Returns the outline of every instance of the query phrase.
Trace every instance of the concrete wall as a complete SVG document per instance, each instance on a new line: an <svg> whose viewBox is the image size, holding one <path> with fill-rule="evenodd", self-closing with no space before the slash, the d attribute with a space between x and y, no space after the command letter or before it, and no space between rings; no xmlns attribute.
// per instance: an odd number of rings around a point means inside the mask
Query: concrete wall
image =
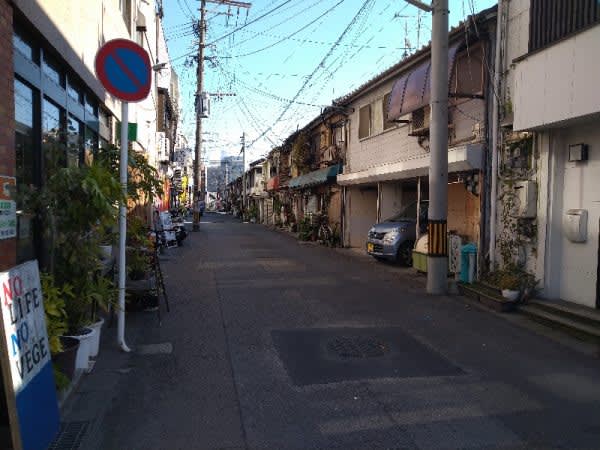
<svg viewBox="0 0 600 450"><path fill-rule="evenodd" d="M596 287L598 260L600 209L600 185L597 180L600 175L600 131L595 123L548 132L546 140L551 160L551 170L547 180L552 189L552 201L549 213L546 258L546 296L559 298L592 307L596 306ZM583 243L571 243L565 236L563 228L563 220L565 212L570 209L584 209L588 211L587 234L587 241ZM589 144L589 162L568 162L568 144L583 142Z"/></svg>
<svg viewBox="0 0 600 450"><path fill-rule="evenodd" d="M346 193L346 222L344 242L346 246L364 248L368 231L377 220L377 191L376 186L372 186L371 189L366 190L365 187L352 186L347 188Z"/></svg>
<svg viewBox="0 0 600 450"><path fill-rule="evenodd" d="M517 64L515 72L514 91L514 105L515 113L514 128L518 130L525 129L532 129L560 123L573 119L600 113L600 90L596 87L600 77L600 59L596 57L600 40L600 24L595 27L559 42L540 52L531 55Z"/></svg>

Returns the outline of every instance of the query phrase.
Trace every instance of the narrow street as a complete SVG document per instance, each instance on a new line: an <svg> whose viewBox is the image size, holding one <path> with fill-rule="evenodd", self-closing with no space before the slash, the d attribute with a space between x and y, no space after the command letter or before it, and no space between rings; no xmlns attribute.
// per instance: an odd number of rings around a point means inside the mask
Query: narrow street
<svg viewBox="0 0 600 450"><path fill-rule="evenodd" d="M592 448L600 446L600 362L456 298L425 296L421 281L410 270L386 266L343 250L300 244L291 236L258 225L242 223L228 215L206 214L199 233L191 233L182 247L169 250L163 265L172 311L164 314L160 328L153 313L144 313L144 329L130 344L136 350L155 343L156 352L138 352L130 356L118 386L119 396L104 418L96 444L102 449L301 449L472 448Z"/></svg>

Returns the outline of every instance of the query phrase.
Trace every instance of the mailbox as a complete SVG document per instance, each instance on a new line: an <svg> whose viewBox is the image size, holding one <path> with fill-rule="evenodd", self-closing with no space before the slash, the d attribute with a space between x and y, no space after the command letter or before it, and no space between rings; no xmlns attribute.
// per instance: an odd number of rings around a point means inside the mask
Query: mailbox
<svg viewBox="0 0 600 450"><path fill-rule="evenodd" d="M577 243L586 242L587 238L587 230L588 212L584 209L571 209L566 212L564 217L563 226L565 235L569 241Z"/></svg>

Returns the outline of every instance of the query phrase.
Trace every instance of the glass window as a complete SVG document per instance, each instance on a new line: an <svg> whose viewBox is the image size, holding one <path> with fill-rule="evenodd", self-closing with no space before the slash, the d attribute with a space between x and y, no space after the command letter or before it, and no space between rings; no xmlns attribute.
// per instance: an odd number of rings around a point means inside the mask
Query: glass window
<svg viewBox="0 0 600 450"><path fill-rule="evenodd" d="M42 139L43 153L45 157L45 168L47 177L56 167L62 167L65 165L64 142L64 111L46 98L44 98L42 105Z"/></svg>
<svg viewBox="0 0 600 450"><path fill-rule="evenodd" d="M367 105L360 108L359 113L359 139L361 139L370 136L371 132L371 106Z"/></svg>
<svg viewBox="0 0 600 450"><path fill-rule="evenodd" d="M65 86L65 80L64 73L60 70L60 65L55 62L48 54L44 54L44 58L43 62L42 67L43 72L46 76L57 84L63 87Z"/></svg>
<svg viewBox="0 0 600 450"><path fill-rule="evenodd" d="M39 64L39 56L36 48L32 41L22 33L17 25L15 25L15 29L13 35L13 48L29 60L35 63L35 64Z"/></svg>
<svg viewBox="0 0 600 450"><path fill-rule="evenodd" d="M110 128L110 114L103 110L100 110L99 117L99 122L103 125L108 128Z"/></svg>
<svg viewBox="0 0 600 450"><path fill-rule="evenodd" d="M84 163L87 165L91 165L93 161L94 156L97 152L98 148L98 137L96 133L91 129L86 127L85 132L84 155Z"/></svg>
<svg viewBox="0 0 600 450"><path fill-rule="evenodd" d="M35 184L34 160L35 156L33 122L34 124L34 93L31 88L15 78L14 82L15 102L15 141L16 163L16 177L18 186L30 186ZM35 258L35 249L33 231L33 216L22 213L22 205L18 200L17 207L17 259L19 263Z"/></svg>
<svg viewBox="0 0 600 450"><path fill-rule="evenodd" d="M86 95L85 104L85 109L87 113L91 114L95 117L98 117L98 104L90 95Z"/></svg>
<svg viewBox="0 0 600 450"><path fill-rule="evenodd" d="M73 117L70 114L67 120L67 167L75 167L79 166L82 154L83 140L83 124Z"/></svg>
<svg viewBox="0 0 600 450"><path fill-rule="evenodd" d="M67 92L70 98L74 100L79 103L83 103L83 92L81 88L76 82L72 81L69 76L69 82L67 86Z"/></svg>

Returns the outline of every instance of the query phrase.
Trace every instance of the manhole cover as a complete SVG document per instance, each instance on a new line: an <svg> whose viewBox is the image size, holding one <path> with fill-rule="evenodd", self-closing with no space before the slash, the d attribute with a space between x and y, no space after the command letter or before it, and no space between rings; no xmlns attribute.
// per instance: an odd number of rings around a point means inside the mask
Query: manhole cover
<svg viewBox="0 0 600 450"><path fill-rule="evenodd" d="M353 337L337 337L327 343L327 347L328 351L336 356L346 359L347 358L367 358L380 357L389 351L389 346L379 340L372 338L360 336L355 336Z"/></svg>

